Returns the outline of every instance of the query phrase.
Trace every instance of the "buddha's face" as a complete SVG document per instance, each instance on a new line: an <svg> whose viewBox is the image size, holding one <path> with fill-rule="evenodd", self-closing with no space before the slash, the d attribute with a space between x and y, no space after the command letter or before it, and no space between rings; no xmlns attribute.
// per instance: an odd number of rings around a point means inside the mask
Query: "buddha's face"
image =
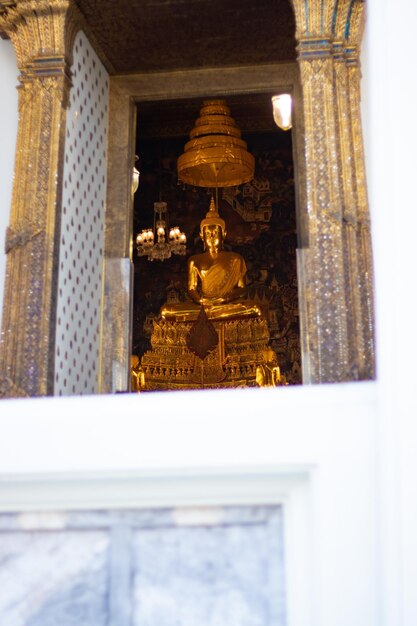
<svg viewBox="0 0 417 626"><path fill-rule="evenodd" d="M203 229L202 238L206 249L211 250L218 250L222 249L223 239L223 232L221 226L214 224L209 225L205 225Z"/></svg>

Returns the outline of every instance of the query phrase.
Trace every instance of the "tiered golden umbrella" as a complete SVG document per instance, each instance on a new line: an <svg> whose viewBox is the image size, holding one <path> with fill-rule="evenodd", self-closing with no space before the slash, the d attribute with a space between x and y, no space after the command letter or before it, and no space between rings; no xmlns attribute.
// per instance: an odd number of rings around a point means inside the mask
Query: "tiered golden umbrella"
<svg viewBox="0 0 417 626"><path fill-rule="evenodd" d="M217 188L240 185L253 179L255 164L254 158L247 150L247 143L241 139L241 133L234 120L230 115L230 111L224 100L208 100L203 102L199 117L190 133L190 140L186 143L183 154L179 157L177 165L179 179L184 183L198 187Z"/></svg>

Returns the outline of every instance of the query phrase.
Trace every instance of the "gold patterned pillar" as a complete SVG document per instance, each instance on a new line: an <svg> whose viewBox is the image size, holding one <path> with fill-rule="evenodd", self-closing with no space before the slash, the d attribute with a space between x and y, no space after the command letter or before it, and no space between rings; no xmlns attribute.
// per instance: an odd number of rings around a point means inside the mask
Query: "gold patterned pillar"
<svg viewBox="0 0 417 626"><path fill-rule="evenodd" d="M358 284L361 315L363 356L359 373L361 379L371 379L375 378L374 319L373 290L373 266L370 218L367 193L360 105L361 98L360 89L361 74L360 65L360 43L362 38L364 23L364 2L357 2L353 5L349 19L349 28L347 46L345 51L348 77L349 106L351 117L352 155L353 172L356 192L357 210L357 218L356 239L359 280Z"/></svg>
<svg viewBox="0 0 417 626"><path fill-rule="evenodd" d="M16 53L19 70L19 124L16 151L15 171L10 223L6 237L7 262L0 358L0 396L34 396L51 394L53 390L56 299L62 187L62 171L65 135L65 112L70 86L70 71L72 43L77 28L70 0L18 0L3 6L0 12L0 30L10 37Z"/></svg>
<svg viewBox="0 0 417 626"><path fill-rule="evenodd" d="M338 382L371 377L369 346L374 343L366 340L363 301L364 272L360 239L359 194L360 179L355 159L355 141L361 140L359 127L359 138L354 135L358 131L359 109L352 110L352 79L347 58L346 47L352 21L358 13L357 0L293 0L296 19L299 59L303 97L305 127L307 244L298 254L301 304L300 309L303 344L303 382ZM363 154L357 155L361 161L363 174ZM363 179L362 194L366 187Z"/></svg>
<svg viewBox="0 0 417 626"><path fill-rule="evenodd" d="M369 379L374 377L373 323L372 308L372 265L369 220L365 179L360 112L360 71L359 58L360 40L362 35L364 3L360 2L353 3L349 0L344 0L339 3L339 10L335 26L334 54L335 80L338 119L340 164L342 177L344 250L346 291L348 307L349 357L352 379Z"/></svg>
<svg viewBox="0 0 417 626"><path fill-rule="evenodd" d="M334 47L335 91L337 103L337 112L342 200L342 215L345 285L348 314L347 319L349 340L348 344L349 356L349 363L352 379L356 380L363 376L364 368L364 343L361 306L360 299L360 282L361 282L357 241L357 197L352 156L353 147L352 140L352 118L350 108L348 78L344 41L335 41Z"/></svg>
<svg viewBox="0 0 417 626"><path fill-rule="evenodd" d="M338 152L336 107L337 103L333 87L333 68L332 45L330 36L320 38L308 37L299 42L299 59L303 92L305 127L307 205L309 238L308 261L304 266L304 296L307 300L307 318L305 325L309 340L310 382L335 382L349 379L348 330L344 273L342 211L342 197L340 185L340 164Z"/></svg>

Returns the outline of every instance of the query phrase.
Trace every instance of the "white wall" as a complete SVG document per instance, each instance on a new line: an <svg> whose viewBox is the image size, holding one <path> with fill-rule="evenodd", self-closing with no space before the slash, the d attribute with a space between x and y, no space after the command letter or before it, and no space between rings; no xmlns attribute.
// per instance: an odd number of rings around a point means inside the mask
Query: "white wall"
<svg viewBox="0 0 417 626"><path fill-rule="evenodd" d="M15 154L18 119L18 95L16 90L18 73L16 58L12 44L9 40L0 39L1 90L0 103L0 328L2 315L4 285L6 264L6 256L4 252L5 231L9 224Z"/></svg>
<svg viewBox="0 0 417 626"><path fill-rule="evenodd" d="M163 393L40 399L3 402L1 423L8 440L0 440L0 510L57 510L71 508L151 507L283 502L286 519L286 556L289 626L380 626L376 614L375 583L376 576L375 467L375 385L371 383L353 383L348 385L312 386L258 390Z"/></svg>
<svg viewBox="0 0 417 626"><path fill-rule="evenodd" d="M380 571L379 590L381 625L411 625L417 623L417 595L414 590L417 577L417 547L415 530L417 526L417 491L415 478L417 474L417 402L415 376L415 357L417 350L416 301L415 286L417 214L415 193L417 129L415 102L417 91L415 35L417 4L409 0L369 0L369 16L367 32L367 69L366 86L368 183L371 211L375 260L375 272L378 390L378 424L379 528L380 540L379 551Z"/></svg>

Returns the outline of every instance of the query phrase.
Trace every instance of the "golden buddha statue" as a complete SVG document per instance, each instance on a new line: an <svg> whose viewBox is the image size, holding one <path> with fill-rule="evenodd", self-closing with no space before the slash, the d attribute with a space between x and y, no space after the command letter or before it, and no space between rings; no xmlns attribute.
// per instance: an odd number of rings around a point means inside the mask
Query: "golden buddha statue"
<svg viewBox="0 0 417 626"><path fill-rule="evenodd" d="M248 386L274 386L282 383L275 354L269 346L270 335L267 322L256 303L244 297L246 278L246 263L240 254L223 250L223 242L226 235L225 221L219 217L213 198L208 212L200 225L200 236L204 242L205 252L190 257L188 264L188 290L190 301L178 303L167 302L161 309L161 317L154 320L151 338L151 349L144 354L141 361L141 371L143 375L142 390L244 387ZM204 357L190 345L190 337L198 324L199 315L202 328L217 336ZM208 336L203 331L201 337L199 328L197 334L200 339Z"/></svg>
<svg viewBox="0 0 417 626"><path fill-rule="evenodd" d="M224 220L220 218L212 197L209 210L205 218L200 223L200 236L204 244L205 252L190 257L188 261L188 293L192 301L164 305L161 310L161 315L164 320L185 322L197 320L202 304L209 319L216 320L227 320L236 318L259 317L261 312L258 306L252 301L243 298L244 289L246 284L246 265L242 256L235 252L223 250L223 242L226 235L226 229Z"/></svg>

